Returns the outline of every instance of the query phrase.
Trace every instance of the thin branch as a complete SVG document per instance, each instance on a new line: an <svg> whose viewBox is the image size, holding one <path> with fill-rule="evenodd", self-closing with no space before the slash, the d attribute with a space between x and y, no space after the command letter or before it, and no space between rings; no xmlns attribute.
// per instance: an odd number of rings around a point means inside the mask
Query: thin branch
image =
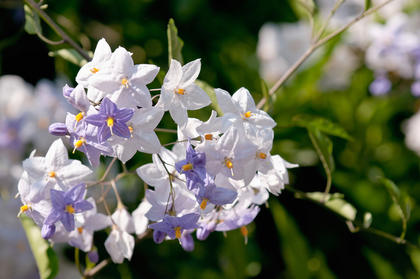
<svg viewBox="0 0 420 279"><path fill-rule="evenodd" d="M171 133L175 133L176 135L177 131L177 130L166 129L162 128L155 128L154 131L157 132L162 132Z"/></svg>
<svg viewBox="0 0 420 279"><path fill-rule="evenodd" d="M273 95L283 84L296 70L313 52L313 51L327 42L347 29L352 25L360 20L365 17L375 12L393 0L389 0L379 5L374 7L373 7L366 11L365 11L358 16L347 24L320 40L312 43L305 53L288 69L269 91L269 96ZM260 109L267 101L266 97L263 97L257 105L257 108Z"/></svg>
<svg viewBox="0 0 420 279"><path fill-rule="evenodd" d="M333 8L329 14L326 20L323 24L319 30L317 34L312 42L316 42L319 41L319 40L325 31L329 24L333 16L340 6L343 4L344 0L337 0Z"/></svg>
<svg viewBox="0 0 420 279"><path fill-rule="evenodd" d="M23 0L26 4L30 6L34 11L36 11L43 20L67 43L71 45L77 51L88 61L92 61L87 52L85 51L68 36L55 22L41 9L39 5L32 0Z"/></svg>
<svg viewBox="0 0 420 279"><path fill-rule="evenodd" d="M117 158L118 157L114 157L110 164L109 165L101 179L95 182L87 183L86 188L88 188L101 183L104 182L105 179L114 163L116 162Z"/></svg>

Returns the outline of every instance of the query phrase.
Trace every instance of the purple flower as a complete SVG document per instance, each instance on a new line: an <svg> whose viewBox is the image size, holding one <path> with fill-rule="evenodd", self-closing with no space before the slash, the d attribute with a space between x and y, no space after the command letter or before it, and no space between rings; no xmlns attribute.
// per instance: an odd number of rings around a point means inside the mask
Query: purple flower
<svg viewBox="0 0 420 279"><path fill-rule="evenodd" d="M235 191L220 187L216 187L212 178L208 174L204 182L205 187L201 187L196 197L197 202L200 204L200 207L203 211L206 207L208 202L214 205L222 205L229 204L235 201L238 195Z"/></svg>
<svg viewBox="0 0 420 279"><path fill-rule="evenodd" d="M246 209L234 210L226 216L223 221L217 224L215 231L228 231L236 229L246 225L252 222L260 211L260 207L256 206L255 207L247 208Z"/></svg>
<svg viewBox="0 0 420 279"><path fill-rule="evenodd" d="M162 222L156 223L149 225L149 228L165 233L172 239L176 238L181 239L181 236L184 230L189 229L196 229L198 226L197 222L201 215L197 212L193 212L179 217L165 215ZM155 243L157 239L161 240L161 235L157 233L155 239L155 231L154 234Z"/></svg>
<svg viewBox="0 0 420 279"><path fill-rule="evenodd" d="M54 123L49 126L49 133L55 136L65 136L69 134L67 127L65 123Z"/></svg>
<svg viewBox="0 0 420 279"><path fill-rule="evenodd" d="M389 92L391 88L391 83L389 79L387 77L383 76L379 76L370 84L369 89L370 93L373 95L381 95L385 94Z"/></svg>
<svg viewBox="0 0 420 279"><path fill-rule="evenodd" d="M416 97L420 97L420 81L418 81L414 82L411 86L411 89L412 95Z"/></svg>
<svg viewBox="0 0 420 279"><path fill-rule="evenodd" d="M50 192L52 207L48 216L44 219L45 232L42 236L52 237L53 233L47 233L48 225L52 230L52 226L56 221L61 221L66 230L70 232L74 230L75 226L75 222L73 214L78 213L92 209L93 205L89 202L84 199L83 198L85 191L85 183L80 183L75 186L69 189L67 192L51 189Z"/></svg>
<svg viewBox="0 0 420 279"><path fill-rule="evenodd" d="M206 177L207 172L205 168L206 160L206 156L204 152L197 152L192 148L191 143L191 139L189 139L189 143L186 150L186 159L178 162L175 165L176 170L180 173L185 174L188 189L192 191L196 194L198 193L200 187L196 183L204 184L204 180Z"/></svg>
<svg viewBox="0 0 420 279"><path fill-rule="evenodd" d="M84 152L88 159L90 164L94 167L98 167L101 154L110 155L113 153L113 149L109 145L107 142L97 143L97 128L84 122L79 123L74 130L76 120L75 116L71 114L67 114L66 123L67 128L70 133L70 143L74 146L73 154L77 148L80 152Z"/></svg>
<svg viewBox="0 0 420 279"><path fill-rule="evenodd" d="M118 109L116 104L114 103L106 97L102 101L99 113L93 115L85 116L84 121L92 125L99 127L98 136L98 141L103 142L110 138L114 133L119 136L125 138L129 139L131 135L130 131L126 123L128 121L131 119L134 113L134 109L130 108L124 108Z"/></svg>

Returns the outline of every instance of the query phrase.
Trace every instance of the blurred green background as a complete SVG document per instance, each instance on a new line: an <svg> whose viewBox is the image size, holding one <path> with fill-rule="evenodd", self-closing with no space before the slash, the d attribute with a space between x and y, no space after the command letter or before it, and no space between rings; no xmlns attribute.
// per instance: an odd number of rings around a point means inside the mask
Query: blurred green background
<svg viewBox="0 0 420 279"><path fill-rule="evenodd" d="M226 238L220 233L214 233L204 242L196 240L194 252L185 252L175 240L156 245L151 238L145 239L136 245L132 259L120 265L110 264L98 274L97 278L340 278L420 278L420 250L408 247L367 232L351 233L341 217L312 202L295 198L292 192L285 190L279 197L270 196L268 208L264 206L254 222L249 226L250 238L247 246L239 231L228 232ZM405 239L418 244L420 211L417 204L420 200L419 158L405 147L401 126L403 121L415 113L420 104L409 92L409 87L402 82L395 85L391 94L383 97L373 97L368 92L368 87L374 77L370 70L362 66L353 73L350 87L343 91L321 92L318 85L332 49L339 39L328 45L324 56L312 67L301 72L279 92L269 112L276 121L275 140L271 154L278 154L291 163L298 163L302 166L289 171L291 186L305 192L324 191L326 183L325 173L305 129L289 125L293 116L304 113L325 117L342 126L355 140L349 141L331 136L334 145L333 154L337 168L332 177L332 192L340 192L358 211L357 219L362 220L364 212L371 212L373 216L372 227L399 237L401 230L401 220L386 188L377 182L378 175L389 178L410 196L411 213ZM154 63L166 72L168 68L167 35L166 30L169 19L174 18L179 34L185 44L182 52L186 63L201 57L202 69L199 78L216 88L223 88L232 94L241 87L248 88L258 102L261 97L261 84L258 72L259 64L256 54L259 28L266 22L295 22L298 18L288 1L271 0L263 1L180 0L172 1L149 0L91 1L74 0L70 1L47 1L47 12L67 33L87 50L93 51L99 39L106 38L112 49L122 46L133 53L134 63ZM47 45L36 36L26 34L23 29L23 13L19 2L5 0L0 9L0 75L15 74L34 84L41 78L54 79L65 75L74 86L78 67L60 58L49 58L48 52L63 47ZM128 191L121 196L137 193L137 201L126 201L130 212L136 208L143 194L141 179L129 179L121 186ZM95 243L99 250L100 260L108 257L103 244L107 236L105 232L95 233ZM151 161L149 155L138 154L126 164L130 170ZM205 121L210 116L211 107L189 115ZM43 22L44 35L52 40L60 40ZM175 128L169 116L158 127ZM69 247L64 256L73 262L74 250ZM173 141L170 136L162 135L161 143ZM148 88L158 88L159 84L156 80Z"/></svg>

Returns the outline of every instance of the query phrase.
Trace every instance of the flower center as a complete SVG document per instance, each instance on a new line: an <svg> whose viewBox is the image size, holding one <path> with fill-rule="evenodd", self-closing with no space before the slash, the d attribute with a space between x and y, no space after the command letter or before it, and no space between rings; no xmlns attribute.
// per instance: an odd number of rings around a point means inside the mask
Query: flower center
<svg viewBox="0 0 420 279"><path fill-rule="evenodd" d="M240 229L241 232L245 239L245 244L247 244L248 239L247 235L248 237L248 231L246 227L247 226L242 226Z"/></svg>
<svg viewBox="0 0 420 279"><path fill-rule="evenodd" d="M176 94L177 93L181 95L187 94L185 90L183 89L180 89L176 90Z"/></svg>
<svg viewBox="0 0 420 279"><path fill-rule="evenodd" d="M80 235L81 233L82 235L83 230L83 227L81 227L77 228L77 229Z"/></svg>
<svg viewBox="0 0 420 279"><path fill-rule="evenodd" d="M66 208L66 212L70 212L68 213L73 214L75 213L75 209L70 205L67 205Z"/></svg>
<svg viewBox="0 0 420 279"><path fill-rule="evenodd" d="M205 134L205 139L208 140L213 140L213 135L211 134Z"/></svg>
<svg viewBox="0 0 420 279"><path fill-rule="evenodd" d="M95 68L90 69L90 71L94 74L98 72L100 70L98 69L94 67Z"/></svg>
<svg viewBox="0 0 420 279"><path fill-rule="evenodd" d="M55 177L56 175L54 171L52 171L48 173L48 176L51 178Z"/></svg>
<svg viewBox="0 0 420 279"><path fill-rule="evenodd" d="M246 118L250 118L252 115L251 111L249 111L244 114L244 115Z"/></svg>
<svg viewBox="0 0 420 279"><path fill-rule="evenodd" d="M267 154L261 152L260 154L259 152L259 157L262 159L266 159L267 158Z"/></svg>
<svg viewBox="0 0 420 279"><path fill-rule="evenodd" d="M74 130L76 130L77 123L82 120L85 115L85 113L83 112L81 112L77 114L75 118L76 121L74 126Z"/></svg>
<svg viewBox="0 0 420 279"><path fill-rule="evenodd" d="M76 149L80 147L81 146L87 142L85 141L84 137L80 137L80 138L74 145L74 149L72 153L74 154Z"/></svg>
<svg viewBox="0 0 420 279"><path fill-rule="evenodd" d="M177 239L181 238L181 227L175 227L174 230L175 230L175 234L176 238L179 238Z"/></svg>
<svg viewBox="0 0 420 279"><path fill-rule="evenodd" d="M231 170L231 172L232 178L234 175L233 171L232 167L233 169L233 164L230 159L231 158L225 158L224 163L227 168Z"/></svg>
<svg viewBox="0 0 420 279"><path fill-rule="evenodd" d="M107 120L107 125L110 129L111 133L111 135L113 135L113 131L112 128L114 124L114 119L111 117L110 116Z"/></svg>
<svg viewBox="0 0 420 279"><path fill-rule="evenodd" d="M192 163L188 163L190 164L187 164L183 166L182 167L182 171L188 171L193 169L193 167Z"/></svg>
<svg viewBox="0 0 420 279"><path fill-rule="evenodd" d="M18 218L20 217L21 213L25 212L29 209L32 209L30 202L29 204L23 205L20 209L20 211L17 216Z"/></svg>
<svg viewBox="0 0 420 279"><path fill-rule="evenodd" d="M134 129L130 126L128 127L130 132L131 138L133 138L133 133Z"/></svg>
<svg viewBox="0 0 420 279"><path fill-rule="evenodd" d="M129 85L128 87L128 81L125 77L122 81L122 83L128 90Z"/></svg>
<svg viewBox="0 0 420 279"><path fill-rule="evenodd" d="M209 200L205 198L204 198L201 203L200 205L200 209L203 210L206 208L207 204L207 203Z"/></svg>

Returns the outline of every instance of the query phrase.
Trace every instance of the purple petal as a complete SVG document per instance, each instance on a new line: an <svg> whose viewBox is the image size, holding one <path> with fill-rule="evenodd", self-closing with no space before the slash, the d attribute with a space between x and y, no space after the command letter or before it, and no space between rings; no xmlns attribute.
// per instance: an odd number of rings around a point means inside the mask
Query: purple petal
<svg viewBox="0 0 420 279"><path fill-rule="evenodd" d="M188 252L190 252L194 250L194 241L192 236L190 235L192 234L183 234L181 237L181 245L184 250Z"/></svg>
<svg viewBox="0 0 420 279"><path fill-rule="evenodd" d="M101 114L108 116L114 115L117 109L117 105L110 100L110 99L106 97L102 100L101 104L100 109Z"/></svg>
<svg viewBox="0 0 420 279"><path fill-rule="evenodd" d="M60 208L64 209L66 205L65 202L65 192L53 189L50 189L50 194L52 206L57 209Z"/></svg>
<svg viewBox="0 0 420 279"><path fill-rule="evenodd" d="M411 89L412 95L416 97L420 97L420 81L418 81L414 82L411 86Z"/></svg>
<svg viewBox="0 0 420 279"><path fill-rule="evenodd" d="M54 234L56 229L56 226L54 224L50 225L45 225L45 223L42 227L41 234L42 238L46 239L50 239Z"/></svg>
<svg viewBox="0 0 420 279"><path fill-rule="evenodd" d="M115 119L119 121L124 123L128 121L132 118L133 115L135 110L131 108L120 108L122 109L118 109L113 116Z"/></svg>
<svg viewBox="0 0 420 279"><path fill-rule="evenodd" d="M174 228L171 225L164 221L162 222L160 222L149 225L149 228L159 231L167 233L168 232Z"/></svg>
<svg viewBox="0 0 420 279"><path fill-rule="evenodd" d="M63 218L62 217L61 221L66 230L69 232L73 231L75 227L74 215L70 214L69 212L65 212Z"/></svg>
<svg viewBox="0 0 420 279"><path fill-rule="evenodd" d="M181 217L180 224L180 226L184 229L193 229L198 227L198 226L197 222L200 216L201 215L197 212L193 212L185 215Z"/></svg>
<svg viewBox="0 0 420 279"><path fill-rule="evenodd" d="M155 243L158 244L162 243L165 238L166 234L166 233L161 231L155 230L154 230L153 234L153 238Z"/></svg>
<svg viewBox="0 0 420 279"><path fill-rule="evenodd" d="M70 203L74 203L82 200L85 192L85 184L82 182L71 188L66 192L66 197L70 199L72 202Z"/></svg>
<svg viewBox="0 0 420 279"><path fill-rule="evenodd" d="M114 122L113 129L114 134L121 137L129 139L131 136L130 131L127 125L123 123L118 122Z"/></svg>
<svg viewBox="0 0 420 279"><path fill-rule="evenodd" d="M65 123L54 123L49 126L49 133L55 136L66 136L68 133L67 127Z"/></svg>
<svg viewBox="0 0 420 279"><path fill-rule="evenodd" d="M94 208L92 204L86 200L83 199L73 205L73 209L74 208L76 213L78 213L90 210Z"/></svg>
<svg viewBox="0 0 420 279"><path fill-rule="evenodd" d="M98 142L101 143L105 142L107 140L112 136L111 131L109 127L105 125L103 125L103 126L99 128L98 133Z"/></svg>
<svg viewBox="0 0 420 279"><path fill-rule="evenodd" d="M97 263L99 260L99 256L97 251L96 250L92 250L87 253L87 254L89 261L93 263Z"/></svg>
<svg viewBox="0 0 420 279"><path fill-rule="evenodd" d="M108 118L108 116L100 113L96 113L98 114L94 114L86 116L83 119L85 122L95 126L99 127L103 125L106 125L106 122Z"/></svg>
<svg viewBox="0 0 420 279"><path fill-rule="evenodd" d="M382 95L390 91L391 87L391 82L385 77L381 76L379 77L378 77L370 84L369 89L370 93L373 95Z"/></svg>
<svg viewBox="0 0 420 279"><path fill-rule="evenodd" d="M216 226L216 222L212 221L210 221L210 222L200 226L201 227L197 228L197 234L196 232L197 239L202 240L202 241L206 239L209 235L209 234L215 230Z"/></svg>
<svg viewBox="0 0 420 279"><path fill-rule="evenodd" d="M49 215L45 218L44 223L46 225L51 225L58 221L62 219L64 214L64 209L58 209L52 208L50 211Z"/></svg>
<svg viewBox="0 0 420 279"><path fill-rule="evenodd" d="M188 164L188 160L186 159L180 161L176 163L175 162L175 167L178 172L181 172L182 171L182 167L187 164Z"/></svg>
<svg viewBox="0 0 420 279"><path fill-rule="evenodd" d="M234 191L224 188L220 187L217 187L211 192L210 196L209 201L214 204L217 205L222 205L229 204L233 202L234 202L237 197L238 193Z"/></svg>

